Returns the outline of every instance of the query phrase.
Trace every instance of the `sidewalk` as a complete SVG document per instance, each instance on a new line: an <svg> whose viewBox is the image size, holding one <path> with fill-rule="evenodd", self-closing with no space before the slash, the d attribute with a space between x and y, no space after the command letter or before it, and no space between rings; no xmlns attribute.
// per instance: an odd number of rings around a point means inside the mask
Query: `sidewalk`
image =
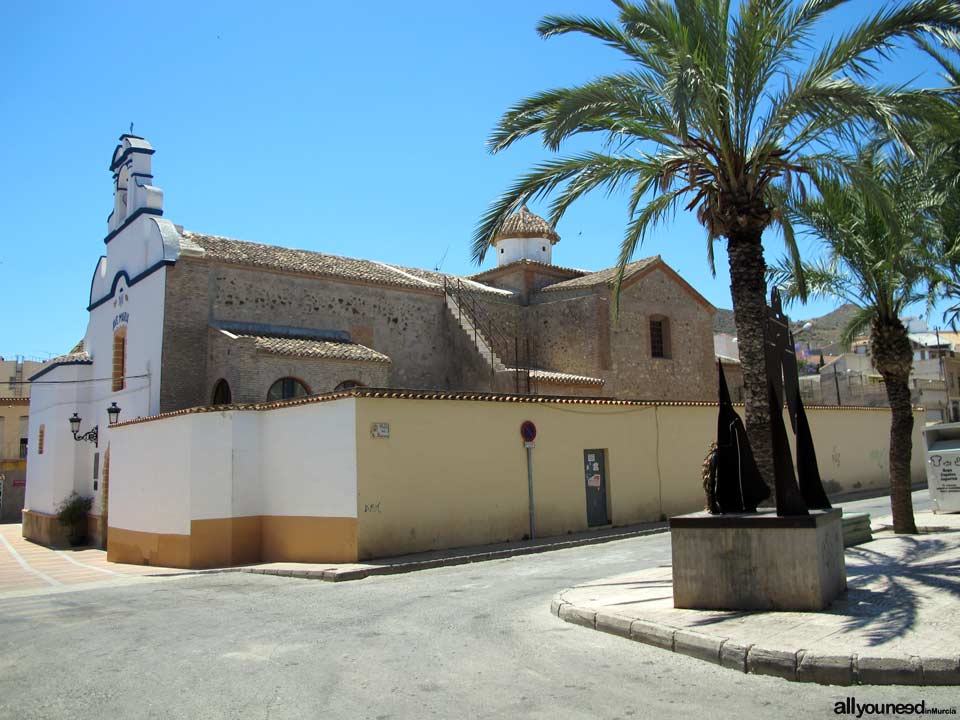
<svg viewBox="0 0 960 720"><path fill-rule="evenodd" d="M295 577L336 582L362 579L369 576L395 574L499 559L609 542L669 531L667 522L650 523L588 531L573 534L506 543L439 550L381 559L365 563L339 564L283 563L268 563L224 569L230 571Z"/></svg>
<svg viewBox="0 0 960 720"><path fill-rule="evenodd" d="M561 619L677 652L744 672L772 675L791 680L840 685L863 684L927 684L960 685L960 622L956 619L960 601L960 514L942 515L918 511L916 519L920 535L899 537L888 531L879 532L873 541L845 551L849 592L824 612L701 611L673 609L671 567L663 567L607 578L568 589L555 596L550 610ZM873 523L875 528L889 525L889 517Z"/></svg>
<svg viewBox="0 0 960 720"><path fill-rule="evenodd" d="M36 544L23 538L21 524L0 524L0 598L43 591L56 591L140 578L165 575L183 574L183 570L111 563L107 563L105 551L93 548L70 549L58 550Z"/></svg>

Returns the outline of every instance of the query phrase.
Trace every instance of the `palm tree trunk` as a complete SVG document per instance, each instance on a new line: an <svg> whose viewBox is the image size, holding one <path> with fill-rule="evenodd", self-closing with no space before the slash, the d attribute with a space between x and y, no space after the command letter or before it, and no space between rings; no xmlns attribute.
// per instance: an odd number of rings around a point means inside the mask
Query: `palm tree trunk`
<svg viewBox="0 0 960 720"><path fill-rule="evenodd" d="M744 398L746 409L745 426L752 450L762 477L769 487L774 487L774 470L765 357L765 326L767 314L765 273L766 269L761 241L762 227L745 229L728 235L728 255L734 316L744 383Z"/></svg>
<svg viewBox="0 0 960 720"><path fill-rule="evenodd" d="M912 534L917 532L913 513L911 476L912 438L914 422L909 386L906 378L895 380L886 380L886 390L891 409L891 421L889 455L889 466L891 493L891 503L894 528L894 532Z"/></svg>
<svg viewBox="0 0 960 720"><path fill-rule="evenodd" d="M889 451L889 470L891 494L891 506L895 533L909 534L917 532L913 511L911 474L912 440L914 421L908 380L912 362L912 351L906 329L898 318L875 321L871 330L871 350L876 368L883 377L887 396L891 409L891 421Z"/></svg>

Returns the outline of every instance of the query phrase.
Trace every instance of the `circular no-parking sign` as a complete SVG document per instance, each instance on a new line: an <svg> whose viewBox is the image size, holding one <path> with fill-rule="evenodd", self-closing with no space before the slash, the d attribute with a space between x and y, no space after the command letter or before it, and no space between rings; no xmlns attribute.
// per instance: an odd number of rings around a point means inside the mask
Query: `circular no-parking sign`
<svg viewBox="0 0 960 720"><path fill-rule="evenodd" d="M521 424L520 431L521 436L525 442L532 442L535 440L537 433L537 429L534 423L530 421L525 421Z"/></svg>

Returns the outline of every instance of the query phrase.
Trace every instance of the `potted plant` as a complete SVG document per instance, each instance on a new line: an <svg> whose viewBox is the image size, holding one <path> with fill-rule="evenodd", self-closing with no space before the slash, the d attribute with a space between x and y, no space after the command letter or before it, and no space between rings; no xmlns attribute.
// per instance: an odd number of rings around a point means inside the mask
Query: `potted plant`
<svg viewBox="0 0 960 720"><path fill-rule="evenodd" d="M74 491L65 499L61 503L58 508L57 517L59 522L66 530L70 545L74 547L85 544L87 539L87 516L92 506L93 498L81 496Z"/></svg>

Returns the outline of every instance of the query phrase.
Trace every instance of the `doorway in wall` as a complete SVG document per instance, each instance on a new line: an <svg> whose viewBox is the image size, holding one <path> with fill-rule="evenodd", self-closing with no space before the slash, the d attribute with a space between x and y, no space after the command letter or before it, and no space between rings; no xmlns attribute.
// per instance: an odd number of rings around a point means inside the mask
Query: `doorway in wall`
<svg viewBox="0 0 960 720"><path fill-rule="evenodd" d="M607 525L610 523L608 507L607 488L606 449L589 449L584 451L585 490L588 527Z"/></svg>

